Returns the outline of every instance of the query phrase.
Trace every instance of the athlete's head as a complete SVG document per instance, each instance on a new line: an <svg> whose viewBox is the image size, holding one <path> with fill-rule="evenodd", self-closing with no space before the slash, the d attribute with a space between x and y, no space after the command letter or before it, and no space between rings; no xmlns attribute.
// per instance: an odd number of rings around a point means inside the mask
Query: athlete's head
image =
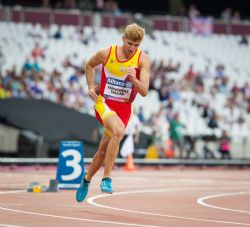
<svg viewBox="0 0 250 227"><path fill-rule="evenodd" d="M123 42L123 49L126 55L129 57L134 54L137 49L139 46L143 38L145 33L144 28L143 28L138 25L134 23L129 25L125 28L124 34L122 38Z"/></svg>
<svg viewBox="0 0 250 227"><path fill-rule="evenodd" d="M135 42L139 41L143 41L142 40L144 36L145 32L144 28L141 27L135 23L128 25L125 29L124 34L125 38L126 38L130 40Z"/></svg>

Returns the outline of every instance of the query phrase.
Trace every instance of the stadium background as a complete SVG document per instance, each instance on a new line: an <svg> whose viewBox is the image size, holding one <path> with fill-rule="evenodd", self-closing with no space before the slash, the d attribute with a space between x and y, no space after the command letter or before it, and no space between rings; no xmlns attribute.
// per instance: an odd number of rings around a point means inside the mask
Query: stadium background
<svg viewBox="0 0 250 227"><path fill-rule="evenodd" d="M237 62L236 70L230 70L228 76L230 81L228 89L232 92L228 95L222 92L222 98L235 95L232 90L235 77L241 81L237 88L244 94L243 108L236 109L244 109L244 117L240 116L235 121L240 121L243 117L243 123L239 123L240 127L229 131L232 158L241 164L250 157L248 152L249 148L249 84L244 87L250 76L245 57L249 56L249 44L239 44L243 38L249 39L250 29L249 19L250 11L247 5L247 1L169 1L143 1L143 5L140 1L117 1L119 9L99 8L97 3L102 1L10 1L1 1L2 6L0 10L1 26L1 48L2 52L1 79L2 98L0 103L1 107L0 111L1 115L0 151L2 157L57 157L59 142L64 139L69 140L83 140L87 156L91 158L99 142L92 137L98 125L90 116L92 113L87 110L82 111L72 106L67 106L65 102L54 105L44 99L43 95L37 94L30 95L33 99L27 104L26 100L21 100L13 91L8 94L10 88L6 86L7 70L12 70L16 52L15 46L22 45L29 45L28 52L24 54L20 54L23 58L15 58L21 61L15 64L20 66L17 70L20 74L27 58L31 58L33 48L37 42L44 46L43 40L36 37L35 31L39 32L41 28L48 26L51 35L49 39L54 51L63 52L64 46L57 45L60 39L64 40L65 37L56 37L58 27L62 27L62 33L67 34L71 33L76 25L84 26L88 39L82 45L83 49L79 73L83 73L83 63L86 59L95 49L92 42L96 37L100 46L108 44L114 34L115 38L128 22L135 21L145 26L148 36L144 49L154 50L154 42L161 43L157 50L166 48L166 57L172 41L176 39L176 47L164 61L166 66L170 63L176 66L181 58L181 54L187 49L198 51L205 51L201 48L196 49L187 45L183 40L190 39L190 44L194 46L195 38L208 41L215 39L218 45L234 41L234 45L239 48L234 53L239 52L238 60L243 62L244 71L238 68L242 64ZM184 156L186 157L192 146L197 146L195 150L200 160L213 158L220 159L218 148L222 128L219 127L220 131L213 130L206 133L207 127L196 132L197 122L183 122L186 126L191 124L195 133L185 132ZM136 146L135 157L143 158L154 138L154 131L149 122L141 127L140 141ZM208 15L214 18L210 25L208 33L194 35L190 32L192 25L192 11L197 18L203 17L199 26L203 26ZM145 103L150 106L155 97L159 99L157 91L152 82L150 100L139 100L136 111ZM220 64L220 59L229 63L225 58L227 55L222 48L220 53L213 58L212 63L216 66ZM188 70L187 63L181 62L182 68L177 74L179 82ZM23 38L18 39L18 30L21 37L25 31L30 32L28 36L33 40L30 44L24 42ZM150 121L152 112L145 105L144 113L146 121ZM222 13L228 6L233 10L228 18L222 18ZM171 159L165 156L167 147L164 147L163 154L158 151L158 159ZM161 60L156 54L152 53L152 60L159 64ZM38 57L44 71L49 63ZM158 104L175 105L165 100L159 100ZM169 108L164 110L165 118L169 120ZM5 43L14 52L6 52ZM178 48L180 51L179 56L175 58L175 52ZM44 117L49 110L53 110L53 114ZM100 40L108 35L110 31L111 36L105 40ZM35 104L34 98L40 101L34 109ZM244 133L239 133L243 124ZM77 113L81 113L79 121L73 120L79 118ZM76 79L69 76L68 81ZM209 152L213 153L215 157L209 156ZM69 121L67 125L64 124L65 120ZM193 12L189 6L194 6ZM66 107L61 109L61 104ZM52 124L57 119L56 125ZM92 31L92 25L96 30ZM73 55L73 51L67 53ZM175 158L179 158L177 152ZM213 163L219 163L215 159ZM199 65L199 60L195 66ZM163 143L168 143L168 139ZM225 164L230 164L230 160ZM236 10L239 14L235 15ZM48 56L54 53L50 52Z"/></svg>

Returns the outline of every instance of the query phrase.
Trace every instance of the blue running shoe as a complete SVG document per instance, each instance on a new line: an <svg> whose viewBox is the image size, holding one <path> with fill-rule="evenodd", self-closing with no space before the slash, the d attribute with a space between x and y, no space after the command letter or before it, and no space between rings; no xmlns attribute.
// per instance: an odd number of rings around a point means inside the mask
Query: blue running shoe
<svg viewBox="0 0 250 227"><path fill-rule="evenodd" d="M111 178L107 177L108 178L103 178L101 183L100 185L101 191L105 193L112 194L113 192L112 186L111 183L112 182Z"/></svg>
<svg viewBox="0 0 250 227"><path fill-rule="evenodd" d="M90 183L91 182L89 182L85 180L85 176L84 176L78 189L77 190L76 195L76 199L78 202L82 202L86 197L87 196Z"/></svg>

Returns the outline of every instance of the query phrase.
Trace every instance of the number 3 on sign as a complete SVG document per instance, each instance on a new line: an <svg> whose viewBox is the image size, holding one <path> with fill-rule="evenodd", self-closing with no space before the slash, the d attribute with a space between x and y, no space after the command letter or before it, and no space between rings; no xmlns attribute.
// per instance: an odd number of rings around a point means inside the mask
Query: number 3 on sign
<svg viewBox="0 0 250 227"><path fill-rule="evenodd" d="M61 176L62 180L67 181L73 180L78 178L81 174L82 172L82 168L80 164L82 157L78 150L72 149L70 149L63 152L62 151L62 156L65 158L72 156L74 158L71 160L66 160L66 167L72 167L73 169L72 173L67 175L63 175Z"/></svg>
<svg viewBox="0 0 250 227"><path fill-rule="evenodd" d="M83 150L83 146L82 142L76 141L62 141L60 144L59 159L58 164L57 175L57 179L59 184L59 188L77 188L80 183L84 173L84 164L83 159L84 155Z"/></svg>

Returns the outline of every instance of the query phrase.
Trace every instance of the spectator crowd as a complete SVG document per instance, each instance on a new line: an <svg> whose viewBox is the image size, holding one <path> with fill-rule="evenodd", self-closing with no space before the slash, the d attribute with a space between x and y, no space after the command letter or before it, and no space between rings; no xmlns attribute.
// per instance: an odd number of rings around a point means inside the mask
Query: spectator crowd
<svg viewBox="0 0 250 227"><path fill-rule="evenodd" d="M183 69L182 62L175 62L171 59L156 60L152 59L150 85L150 91L157 93L158 100L160 104L160 109L154 113L148 118L144 116L144 106L139 106L137 111L139 119L144 126L150 128L152 133L156 133L155 137L160 150L165 151L168 139L172 140L174 145L179 151L179 157L183 159L185 150L184 141L185 130L191 122L184 120L189 118L192 114L191 110L195 108L198 112L205 123L207 128L220 130L223 142L220 147L220 151L223 157L230 158L229 152L224 150L230 148L227 144L230 140L227 131L234 125L243 125L249 120L250 110L250 84L247 80L244 85L238 85L237 82L230 81L230 76L226 72L226 66L219 63L214 69L208 64L203 71L195 71L195 62L187 68L181 78L175 78L173 75ZM92 109L93 104L88 95L86 83L84 67L85 61L79 61L77 53L73 53L63 59L61 66L62 70L55 69L51 72L39 63L41 59L45 59L48 57L47 46L42 46L39 41L45 36L49 39L57 41L63 38L60 28L51 36L48 35L48 29L45 27L38 32L34 29L32 33L26 34L37 40L24 63L20 72L17 71L15 64L12 68L5 71L1 70L5 61L5 57L0 46L0 98L16 97L21 98L25 98L46 99L84 113L88 113L93 114ZM76 28L71 38L81 43L81 45L85 46L92 42L97 42L98 38L94 28L91 33L85 34L84 28ZM218 112L214 105L214 100L217 98L218 94L224 97L222 105L223 112ZM100 79L101 70L97 69L96 82L98 83ZM193 97L187 98L184 94L191 93ZM68 75L63 74L68 70L72 73Z"/></svg>

